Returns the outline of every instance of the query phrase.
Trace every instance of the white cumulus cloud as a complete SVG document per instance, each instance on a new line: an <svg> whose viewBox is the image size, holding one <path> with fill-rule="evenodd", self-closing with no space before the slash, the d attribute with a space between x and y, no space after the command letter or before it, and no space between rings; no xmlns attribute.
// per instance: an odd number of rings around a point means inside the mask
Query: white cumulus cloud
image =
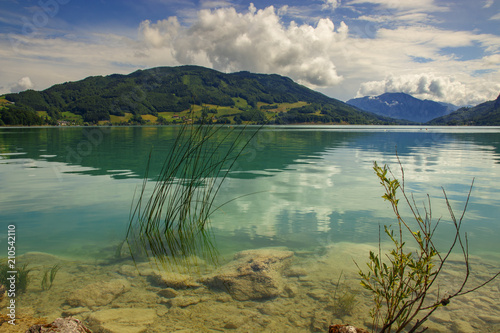
<svg viewBox="0 0 500 333"><path fill-rule="evenodd" d="M190 27L181 26L175 17L153 23L149 21L142 22L139 30L143 41L148 47L149 54L157 54L161 52L168 58L172 57L180 64L197 64L228 72L243 70L264 73L277 73L291 77L301 83L311 86L332 86L341 82L342 78L337 72L332 54L337 44L346 38L348 33L348 27L342 22L336 30L332 21L327 18L320 19L315 26L305 24L299 25L292 21L289 25L283 24L273 6L258 10L251 4L247 13L239 13L233 8L222 8L214 10L200 10L197 19Z"/></svg>
<svg viewBox="0 0 500 333"><path fill-rule="evenodd" d="M481 81L465 83L461 82L453 77L447 76L440 76L433 74L416 74L412 75L401 75L397 76L391 75L382 80L365 82L361 86L356 97L371 95L379 95L388 92L403 92L411 95L417 98L451 103L459 106L464 105L475 105L485 101L495 99L500 91L500 83L489 82Z"/></svg>
<svg viewBox="0 0 500 333"><path fill-rule="evenodd" d="M322 7L323 10L328 9L334 10L340 6L341 2L341 0L323 0L324 2L323 6Z"/></svg>
<svg viewBox="0 0 500 333"><path fill-rule="evenodd" d="M29 89L33 89L34 85L31 80L30 77L22 77L17 83L13 85L10 89L12 93L16 93Z"/></svg>
<svg viewBox="0 0 500 333"><path fill-rule="evenodd" d="M78 80L91 75L126 74L140 68L194 64L226 72L243 71L285 75L300 83L339 99L348 100L358 94L378 94L388 91L404 91L419 97L461 104L473 104L496 98L500 89L500 35L478 31L452 30L436 26L432 11L446 10L441 1L427 0L321 0L312 5L257 8L252 4L245 11L228 0L200 1L199 6L189 6L160 21L144 20L140 25L129 27L126 34L120 29L108 31L88 31L81 36L61 31L50 36L38 35L29 36L0 33L0 94L33 88L33 81L40 90L57 83ZM328 10L343 9L360 10L357 20L346 18L349 25L341 21L332 21ZM495 14L492 6L488 11L486 19ZM472 48L479 51L467 54ZM376 6L376 10L362 10Z"/></svg>

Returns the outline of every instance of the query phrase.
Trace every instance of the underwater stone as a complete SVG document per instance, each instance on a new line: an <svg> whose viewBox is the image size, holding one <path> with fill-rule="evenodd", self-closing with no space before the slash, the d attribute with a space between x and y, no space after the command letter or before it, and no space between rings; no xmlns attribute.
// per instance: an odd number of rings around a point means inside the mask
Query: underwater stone
<svg viewBox="0 0 500 333"><path fill-rule="evenodd" d="M284 290L288 297L292 298L296 296L298 293L298 288L292 285L286 285L284 288Z"/></svg>
<svg viewBox="0 0 500 333"><path fill-rule="evenodd" d="M187 296L180 296L182 297L177 297L168 301L169 305L173 307L179 307L183 308L200 303L200 301L201 301L199 297Z"/></svg>
<svg viewBox="0 0 500 333"><path fill-rule="evenodd" d="M316 300L326 302L324 301L328 301L329 297L327 292L326 291L322 289L317 288L307 292L307 294L308 296Z"/></svg>
<svg viewBox="0 0 500 333"><path fill-rule="evenodd" d="M283 316L282 308L278 305L274 304L274 302L266 302L261 306L257 308L259 312L265 315L274 316Z"/></svg>
<svg viewBox="0 0 500 333"><path fill-rule="evenodd" d="M175 290L171 288L165 288L167 289L160 290L157 294L162 297L167 298L175 298L178 294L179 293Z"/></svg>
<svg viewBox="0 0 500 333"><path fill-rule="evenodd" d="M306 319L303 318L296 314L290 313L289 313L287 319L297 328L309 328L311 323L310 320Z"/></svg>
<svg viewBox="0 0 500 333"><path fill-rule="evenodd" d="M226 323L224 327L226 329L237 329L238 327L235 323L231 322L227 323Z"/></svg>
<svg viewBox="0 0 500 333"><path fill-rule="evenodd" d="M290 267L285 273L286 276L291 277L303 277L307 275L307 271L305 269L296 267Z"/></svg>
<svg viewBox="0 0 500 333"><path fill-rule="evenodd" d="M223 320L225 324L224 327L226 329L237 329L245 324L245 322L247 319L247 318L239 316L229 316Z"/></svg>
<svg viewBox="0 0 500 333"><path fill-rule="evenodd" d="M233 301L232 297L226 294L220 294L222 295L218 295L215 299L216 301L221 303L225 303Z"/></svg>
<svg viewBox="0 0 500 333"><path fill-rule="evenodd" d="M326 331L329 327L329 322L327 318L324 317L326 316L318 316L316 313L316 316L312 319L312 323L311 326L313 331L316 332L326 332ZM356 333L356 331L352 332L355 333Z"/></svg>
<svg viewBox="0 0 500 333"><path fill-rule="evenodd" d="M243 251L236 254L233 261L224 266L217 273L202 278L200 281L209 287L215 289L227 291L234 299L241 301L273 298L278 296L284 291L284 283L282 277L283 271L289 264L293 256L293 252L289 251L269 249Z"/></svg>
<svg viewBox="0 0 500 333"><path fill-rule="evenodd" d="M73 292L67 299L68 304L75 307L87 307L91 308L97 306L102 306L110 304L112 301L131 288L129 282L123 279L116 279L108 282L99 282L92 284L86 286Z"/></svg>
<svg viewBox="0 0 500 333"><path fill-rule="evenodd" d="M90 309L86 307L79 307L75 308L71 308L63 311L62 314L65 317L70 316L74 316L79 315L86 312L90 312Z"/></svg>
<svg viewBox="0 0 500 333"><path fill-rule="evenodd" d="M82 324L80 320L70 317L65 318L58 318L49 324L41 325L34 325L29 328L25 333L91 333L91 331Z"/></svg>
<svg viewBox="0 0 500 333"><path fill-rule="evenodd" d="M191 276L183 274L178 273L158 272L153 271L150 275L154 282L162 286L177 289L199 288L201 285L194 280Z"/></svg>
<svg viewBox="0 0 500 333"><path fill-rule="evenodd" d="M109 309L97 311L89 316L88 320L91 328L97 332L106 333L138 333L147 332L147 326L153 324L156 318L156 311L152 309L136 308L129 308L125 309Z"/></svg>

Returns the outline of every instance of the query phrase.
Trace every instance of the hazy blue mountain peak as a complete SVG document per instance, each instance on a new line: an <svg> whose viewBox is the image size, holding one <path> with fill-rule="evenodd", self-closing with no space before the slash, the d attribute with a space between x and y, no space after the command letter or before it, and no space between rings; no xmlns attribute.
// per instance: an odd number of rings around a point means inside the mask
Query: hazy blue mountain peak
<svg viewBox="0 0 500 333"><path fill-rule="evenodd" d="M424 123L430 120L450 113L459 108L453 105L441 103L429 100L422 100L405 93L399 92L393 93L385 93L378 96L368 96L352 99L346 102L362 110L397 119L402 119Z"/></svg>

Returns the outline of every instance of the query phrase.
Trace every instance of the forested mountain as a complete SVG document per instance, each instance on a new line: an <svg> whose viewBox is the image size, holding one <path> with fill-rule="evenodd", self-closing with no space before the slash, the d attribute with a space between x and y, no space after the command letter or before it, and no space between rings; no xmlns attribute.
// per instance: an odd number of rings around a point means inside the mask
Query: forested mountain
<svg viewBox="0 0 500 333"><path fill-rule="evenodd" d="M497 99L483 103L471 108L467 107L461 108L448 115L434 119L427 124L433 125L459 125L482 126L500 126L500 94Z"/></svg>
<svg viewBox="0 0 500 333"><path fill-rule="evenodd" d="M47 122L43 119L34 111L24 107L18 107L12 104L8 103L2 103L3 99L0 103L0 126L9 125L21 125L25 126L38 125L46 124Z"/></svg>
<svg viewBox="0 0 500 333"><path fill-rule="evenodd" d="M403 119L421 123L429 122L427 121L450 113L459 108L449 104L441 103L428 100L421 100L404 93L385 93L378 96L367 96L360 98L350 99L347 103L366 111L372 112L376 114L397 119Z"/></svg>
<svg viewBox="0 0 500 333"><path fill-rule="evenodd" d="M15 94L6 95L5 100L15 103L15 107L30 111L44 111L49 119L60 119L63 112L69 112L81 116L85 122L94 123L105 120L110 120L112 116L133 115L141 120L141 115L164 116L188 110L194 105L208 105L222 122L239 122L243 121L266 122L272 117L274 123L303 123L307 122L369 124L393 123L392 119L361 111L339 101L295 83L289 78L278 75L256 74L245 72L227 74L199 66L180 66L178 67L161 67L136 71L128 75L114 75L89 77L80 81L57 84L43 91L30 90ZM295 107L283 108L281 104L303 102ZM217 114L217 107L226 108L224 113Z"/></svg>

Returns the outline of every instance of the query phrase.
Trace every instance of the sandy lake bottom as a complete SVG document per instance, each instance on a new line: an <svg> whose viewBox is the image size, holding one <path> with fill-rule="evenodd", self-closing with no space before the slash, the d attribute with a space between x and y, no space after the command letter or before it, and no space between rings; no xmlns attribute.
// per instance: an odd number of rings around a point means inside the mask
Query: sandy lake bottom
<svg viewBox="0 0 500 333"><path fill-rule="evenodd" d="M206 283L208 277L214 277L218 272L234 268L241 255L236 254L234 258L221 259L221 265L215 268L201 260L188 271L182 267L159 269L147 261L134 263L131 259L74 261L39 252L31 252L18 257L18 261L29 263L31 279L26 292L16 298L17 326L4 322L0 327L1 332L25 332L30 325L40 322L50 322L59 317L72 316L83 321L94 333L185 332L327 332L330 324L350 324L369 329L371 325L370 310L372 296L361 288L354 261L362 263L366 262L368 251L376 249L366 244L338 243L325 247L319 252L293 252L280 248L254 250L251 262L257 262L257 257L268 263L286 252L286 264L275 266L276 270L270 274L272 291L267 296L266 281L252 290L252 295L230 288L213 288L214 284ZM500 291L500 283L496 281L477 291L454 299L449 305L436 311L428 323L430 332L500 332L500 305L498 298ZM463 268L458 257L453 259L442 277L440 291L444 293L461 282ZM495 265L471 256L473 272L470 282L471 287L492 274ZM42 272L56 263L61 265L51 289L43 291L41 287ZM8 299L6 295L1 303L1 313L6 315ZM257 274L250 283L259 283ZM263 298L249 300L256 295Z"/></svg>

